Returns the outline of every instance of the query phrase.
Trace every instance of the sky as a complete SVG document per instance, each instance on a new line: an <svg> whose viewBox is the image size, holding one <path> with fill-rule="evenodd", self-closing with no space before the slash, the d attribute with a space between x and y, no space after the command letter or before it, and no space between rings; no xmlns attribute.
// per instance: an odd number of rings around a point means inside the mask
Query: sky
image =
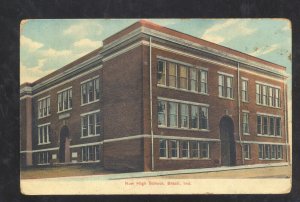
<svg viewBox="0 0 300 202"><path fill-rule="evenodd" d="M34 19L32 20L23 20L20 25L20 83L28 82L32 82L58 69L84 55L102 46L102 41L106 38L134 23L140 19L91 19L77 20L73 19L59 20L61 19L49 20ZM291 73L291 25L289 21L285 19L147 19L158 24L211 42L237 50L251 55L286 67L289 74Z"/></svg>

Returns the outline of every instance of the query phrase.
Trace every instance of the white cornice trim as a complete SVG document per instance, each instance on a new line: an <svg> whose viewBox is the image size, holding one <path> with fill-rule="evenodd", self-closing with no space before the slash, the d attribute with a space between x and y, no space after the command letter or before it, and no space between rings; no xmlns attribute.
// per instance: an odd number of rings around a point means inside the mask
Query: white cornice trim
<svg viewBox="0 0 300 202"><path fill-rule="evenodd" d="M147 137L147 138L149 137L150 139L151 135L147 134L142 134L140 135L136 135L124 137L118 138L109 139L102 141L105 143L120 141L130 140L135 139L143 138Z"/></svg>
<svg viewBox="0 0 300 202"><path fill-rule="evenodd" d="M210 105L205 103L201 103L189 101L181 100L174 99L162 97L157 97L157 100L169 101L179 103L188 104L200 106L204 106L209 107Z"/></svg>
<svg viewBox="0 0 300 202"><path fill-rule="evenodd" d="M49 151L58 150L59 148L60 147L56 147L52 148L49 148L36 150L28 151L29 150L21 151L19 152L21 153L33 153L38 152Z"/></svg>
<svg viewBox="0 0 300 202"><path fill-rule="evenodd" d="M102 65L98 66L97 66L91 69L90 70L77 75L78 76L73 77L62 82L58 84L51 86L51 87L37 93L32 96L35 97L43 93L48 92L48 91L57 87L63 85L67 83L69 83L69 82L84 76L90 73L100 69L102 68Z"/></svg>
<svg viewBox="0 0 300 202"><path fill-rule="evenodd" d="M32 98L34 96L30 95L25 95L21 97L20 96L20 100L22 100L28 98Z"/></svg>
<svg viewBox="0 0 300 202"><path fill-rule="evenodd" d="M268 142L254 141L240 141L238 140L235 142L240 143L245 143L249 144L247 143L252 144L264 144L279 145L289 145L285 143L272 142Z"/></svg>
<svg viewBox="0 0 300 202"><path fill-rule="evenodd" d="M99 142L88 143L82 144L70 145L70 148L75 148L87 146L91 146L103 144L103 141L99 141Z"/></svg>

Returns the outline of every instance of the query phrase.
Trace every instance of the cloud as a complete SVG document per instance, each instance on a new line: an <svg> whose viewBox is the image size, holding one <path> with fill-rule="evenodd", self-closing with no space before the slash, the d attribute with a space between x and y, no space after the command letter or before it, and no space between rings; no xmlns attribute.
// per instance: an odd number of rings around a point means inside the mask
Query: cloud
<svg viewBox="0 0 300 202"><path fill-rule="evenodd" d="M20 45L30 52L33 52L39 49L44 46L44 44L34 41L33 40L22 35L21 34L20 41Z"/></svg>
<svg viewBox="0 0 300 202"><path fill-rule="evenodd" d="M72 55L72 51L70 50L57 50L52 48L48 48L50 49L44 50L41 52L42 56L47 57L63 57Z"/></svg>
<svg viewBox="0 0 300 202"><path fill-rule="evenodd" d="M74 24L70 26L66 29L63 32L64 35L71 35L76 36L80 38L85 37L92 33L93 34L99 35L102 33L102 29L103 29L101 25L95 22L94 22L83 21L76 24Z"/></svg>
<svg viewBox="0 0 300 202"><path fill-rule="evenodd" d="M205 30L205 31L201 37L202 39L213 42L214 43L223 43L231 40L237 37L250 35L254 33L257 29L253 28L249 28L248 21L242 20L238 20L230 19L223 22L215 24L209 28Z"/></svg>
<svg viewBox="0 0 300 202"><path fill-rule="evenodd" d="M93 41L87 38L83 38L85 39L82 39L73 43L73 45L77 48L88 48L95 49L100 47L104 44L103 43L102 41Z"/></svg>
<svg viewBox="0 0 300 202"><path fill-rule="evenodd" d="M20 63L20 83L29 82L33 82L42 77L52 72L54 70L45 70L41 69L43 68L46 61L46 59L39 59L38 62L37 66L33 67L30 68L26 66L21 62Z"/></svg>
<svg viewBox="0 0 300 202"><path fill-rule="evenodd" d="M279 44L273 44L270 46L266 46L261 48L257 48L251 53L250 54L250 55L257 56L265 55L266 54L274 51L280 48Z"/></svg>

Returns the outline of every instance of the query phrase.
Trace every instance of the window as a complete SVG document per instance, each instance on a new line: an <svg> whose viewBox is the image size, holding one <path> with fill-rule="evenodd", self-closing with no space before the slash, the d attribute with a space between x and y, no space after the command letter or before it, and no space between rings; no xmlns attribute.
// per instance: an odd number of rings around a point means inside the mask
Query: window
<svg viewBox="0 0 300 202"><path fill-rule="evenodd" d="M191 146L191 157L194 158L199 158L199 146L198 148L199 145L197 141L192 141L190 142Z"/></svg>
<svg viewBox="0 0 300 202"><path fill-rule="evenodd" d="M275 107L280 107L280 90L279 89L275 89Z"/></svg>
<svg viewBox="0 0 300 202"><path fill-rule="evenodd" d="M168 150L167 147L168 149L167 142L166 140L160 140L160 157L163 158L167 158L168 157L167 152L168 154Z"/></svg>
<svg viewBox="0 0 300 202"><path fill-rule="evenodd" d="M68 90L63 91L59 93L58 94L58 112L64 111L67 110L72 109L72 89L68 89Z"/></svg>
<svg viewBox="0 0 300 202"><path fill-rule="evenodd" d="M275 117L271 115L257 115L257 134L258 134L266 136L276 136L280 137L281 135L281 118L279 117Z"/></svg>
<svg viewBox="0 0 300 202"><path fill-rule="evenodd" d="M206 93L208 92L207 87L207 71L203 70L200 70L199 72L200 84L199 91L202 93Z"/></svg>
<svg viewBox="0 0 300 202"><path fill-rule="evenodd" d="M197 70L194 68L190 68L190 90L193 91L198 91L198 83L197 74Z"/></svg>
<svg viewBox="0 0 300 202"><path fill-rule="evenodd" d="M265 145L265 159L270 159L270 145Z"/></svg>
<svg viewBox="0 0 300 202"><path fill-rule="evenodd" d="M177 65L173 63L169 63L169 86L171 87L175 87L176 89L177 85Z"/></svg>
<svg viewBox="0 0 300 202"><path fill-rule="evenodd" d="M180 66L180 88L183 89L188 89L188 85L187 80L188 82L187 75L187 67L183 66Z"/></svg>
<svg viewBox="0 0 300 202"><path fill-rule="evenodd" d="M39 146L41 144L49 144L50 142L49 136L50 128L50 123L46 125L44 125L38 126L38 142Z"/></svg>
<svg viewBox="0 0 300 202"><path fill-rule="evenodd" d="M169 102L169 126L172 127L178 127L178 104L173 102Z"/></svg>
<svg viewBox="0 0 300 202"><path fill-rule="evenodd" d="M242 101L247 102L248 100L248 81L246 80L242 80L242 84L241 88L242 86L241 91Z"/></svg>
<svg viewBox="0 0 300 202"><path fill-rule="evenodd" d="M264 157L264 145L260 144L259 145L259 159L263 159Z"/></svg>
<svg viewBox="0 0 300 202"><path fill-rule="evenodd" d="M48 98L44 98L38 101L38 117L41 118L45 117L50 115L50 97L46 97Z"/></svg>
<svg viewBox="0 0 300 202"><path fill-rule="evenodd" d="M38 153L37 154L37 164L40 165L45 165L49 164L50 160L49 162L50 159L49 158L49 155L50 157L49 152L40 152Z"/></svg>
<svg viewBox="0 0 300 202"><path fill-rule="evenodd" d="M188 105L186 104L180 104L181 120L181 128L188 128L189 126L188 122L189 118L189 116Z"/></svg>
<svg viewBox="0 0 300 202"><path fill-rule="evenodd" d="M157 83L161 85L166 85L166 62L164 61L160 61L159 59L157 66Z"/></svg>
<svg viewBox="0 0 300 202"><path fill-rule="evenodd" d="M209 158L209 144L207 143L199 143L200 147L200 158Z"/></svg>
<svg viewBox="0 0 300 202"><path fill-rule="evenodd" d="M191 128L198 128L198 106L193 106L192 104L191 109Z"/></svg>
<svg viewBox="0 0 300 202"><path fill-rule="evenodd" d="M276 108L280 107L280 89L278 88L267 85L257 83L256 86L256 103L259 104L267 106L278 107Z"/></svg>
<svg viewBox="0 0 300 202"><path fill-rule="evenodd" d="M274 88L269 87L269 106L274 106Z"/></svg>
<svg viewBox="0 0 300 202"><path fill-rule="evenodd" d="M82 84L81 85L81 103L84 104L85 104L96 101L100 99L100 83L99 78L97 78L88 81Z"/></svg>
<svg viewBox="0 0 300 202"><path fill-rule="evenodd" d="M100 159L99 145L95 145L93 146L86 146L81 148L81 154L82 162L95 161L99 161Z"/></svg>
<svg viewBox="0 0 300 202"><path fill-rule="evenodd" d="M259 144L259 159L265 159L270 160L268 159L277 160L282 159L282 145L278 145L264 144Z"/></svg>
<svg viewBox="0 0 300 202"><path fill-rule="evenodd" d="M262 134L262 119L260 115L257 115L257 134Z"/></svg>
<svg viewBox="0 0 300 202"><path fill-rule="evenodd" d="M181 144L182 148L181 149L181 157L184 158L189 158L189 142L187 141L182 141Z"/></svg>
<svg viewBox="0 0 300 202"><path fill-rule="evenodd" d="M277 136L281 136L281 118L280 117L276 117L276 131L275 135Z"/></svg>
<svg viewBox="0 0 300 202"><path fill-rule="evenodd" d="M263 134L268 134L268 117L267 116L263 116Z"/></svg>
<svg viewBox="0 0 300 202"><path fill-rule="evenodd" d="M275 134L275 128L274 117L269 117L269 132L271 136L274 136Z"/></svg>
<svg viewBox="0 0 300 202"><path fill-rule="evenodd" d="M219 97L233 98L233 77L229 76L221 75L219 75Z"/></svg>
<svg viewBox="0 0 300 202"><path fill-rule="evenodd" d="M223 75L219 75L218 86L219 84L219 97L226 97L225 90L225 76Z"/></svg>
<svg viewBox="0 0 300 202"><path fill-rule="evenodd" d="M267 105L267 86L262 86L262 103L263 105Z"/></svg>
<svg viewBox="0 0 300 202"><path fill-rule="evenodd" d="M282 159L283 157L283 156L282 153L283 155L282 150L282 145L277 145L277 159Z"/></svg>
<svg viewBox="0 0 300 202"><path fill-rule="evenodd" d="M200 109L200 116L199 118L200 122L199 126L201 126L198 128L203 129L208 129L208 108L203 106L201 106Z"/></svg>
<svg viewBox="0 0 300 202"><path fill-rule="evenodd" d="M260 84L256 84L256 103L261 103L261 91Z"/></svg>
<svg viewBox="0 0 300 202"><path fill-rule="evenodd" d="M271 145L271 159L276 159L276 154L277 146L275 145Z"/></svg>
<svg viewBox="0 0 300 202"><path fill-rule="evenodd" d="M243 128L243 134L249 134L249 113L245 112L244 111L242 115L243 117L242 123L243 127L242 130Z"/></svg>
<svg viewBox="0 0 300 202"><path fill-rule="evenodd" d="M81 137L97 136L100 135L100 112L95 112L97 113L92 113L81 117L81 126L82 132Z"/></svg>
<svg viewBox="0 0 300 202"><path fill-rule="evenodd" d="M160 126L164 126L168 125L166 123L166 116L167 112L166 111L166 107L167 105L165 101L158 101L158 125Z"/></svg>
<svg viewBox="0 0 300 202"><path fill-rule="evenodd" d="M170 140L171 148L171 158L178 158L179 143L177 140Z"/></svg>
<svg viewBox="0 0 300 202"><path fill-rule="evenodd" d="M251 151L250 153L250 145L248 144L244 144L243 147L243 151L244 159L250 159L251 158L250 155Z"/></svg>

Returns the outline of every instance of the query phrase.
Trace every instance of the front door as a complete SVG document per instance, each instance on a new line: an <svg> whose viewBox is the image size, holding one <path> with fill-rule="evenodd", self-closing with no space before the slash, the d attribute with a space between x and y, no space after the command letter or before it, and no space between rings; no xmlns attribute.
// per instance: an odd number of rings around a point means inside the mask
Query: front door
<svg viewBox="0 0 300 202"><path fill-rule="evenodd" d="M70 162L70 154L69 143L70 145L69 136L69 130L67 126L63 126L60 132L60 139L59 156L59 162L62 163L66 162Z"/></svg>
<svg viewBox="0 0 300 202"><path fill-rule="evenodd" d="M236 163L236 153L234 137L234 127L232 119L228 116L225 116L221 119L220 124L220 128L221 148L221 165L224 166L234 166Z"/></svg>

